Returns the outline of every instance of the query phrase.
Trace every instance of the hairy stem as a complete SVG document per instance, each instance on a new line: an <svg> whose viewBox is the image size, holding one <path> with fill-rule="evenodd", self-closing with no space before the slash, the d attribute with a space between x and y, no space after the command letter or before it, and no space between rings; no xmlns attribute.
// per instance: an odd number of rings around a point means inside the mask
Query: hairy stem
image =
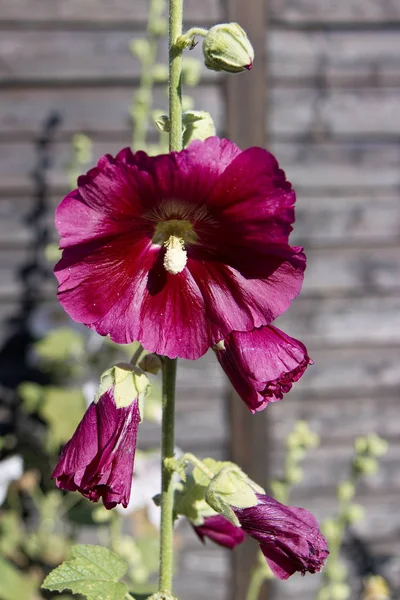
<svg viewBox="0 0 400 600"><path fill-rule="evenodd" d="M181 92L182 54L182 49L176 44L177 40L182 34L183 6L183 0L170 0L169 15L169 108L170 130L169 146L171 151L180 151L182 148L182 115Z"/></svg>
<svg viewBox="0 0 400 600"><path fill-rule="evenodd" d="M170 592L172 587L173 549L173 472L168 467L165 460L174 456L174 425L175 385L176 377L177 359L170 359L164 356L163 361L163 381L162 404L163 413L162 424L162 442L161 455L162 465L161 518L160 541L160 566L159 587L160 591Z"/></svg>

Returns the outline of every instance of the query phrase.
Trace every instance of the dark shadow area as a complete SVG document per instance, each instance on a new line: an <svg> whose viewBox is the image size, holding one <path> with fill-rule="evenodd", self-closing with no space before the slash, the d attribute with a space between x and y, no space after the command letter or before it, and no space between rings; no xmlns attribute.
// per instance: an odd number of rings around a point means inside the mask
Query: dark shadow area
<svg viewBox="0 0 400 600"><path fill-rule="evenodd" d="M35 164L32 174L32 209L24 220L32 232L28 261L18 271L18 278L21 284L21 295L15 309L15 314L6 321L5 328L9 332L0 350L0 435L13 434L16 438L16 443L21 454L29 454L23 451L30 447L30 455L43 445L39 443L41 424L31 416L18 410L19 405L17 393L18 385L24 381L28 381L44 384L48 382L48 376L32 364L29 358L31 344L35 341L29 326L30 319L41 301L43 283L53 276L44 259L44 250L49 241L50 234L46 219L49 208L49 196L48 171L52 164L52 148L54 139L61 122L59 112L52 111L43 124L42 131L35 141ZM3 453L7 453L6 447Z"/></svg>

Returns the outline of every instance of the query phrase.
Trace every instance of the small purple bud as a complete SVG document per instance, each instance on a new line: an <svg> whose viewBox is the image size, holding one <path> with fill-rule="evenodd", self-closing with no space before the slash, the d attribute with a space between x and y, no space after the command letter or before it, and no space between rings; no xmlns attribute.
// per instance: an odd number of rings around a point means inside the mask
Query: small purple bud
<svg viewBox="0 0 400 600"><path fill-rule="evenodd" d="M242 529L234 525L221 515L217 514L211 516L205 517L204 521L202 525L196 525L192 524L194 529L200 540L204 542L204 538L208 538L219 545L232 549L236 546L244 541L245 535Z"/></svg>

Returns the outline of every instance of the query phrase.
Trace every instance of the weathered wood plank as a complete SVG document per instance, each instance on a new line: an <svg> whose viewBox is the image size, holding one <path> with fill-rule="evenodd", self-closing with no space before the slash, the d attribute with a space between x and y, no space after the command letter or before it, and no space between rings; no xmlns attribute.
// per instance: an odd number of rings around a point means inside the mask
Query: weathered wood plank
<svg viewBox="0 0 400 600"><path fill-rule="evenodd" d="M277 326L296 338L300 339L309 346L329 347L358 345L400 344L400 297L396 296L388 297L364 297L361 292L360 297L353 297L314 299L307 298L307 287L304 292L294 303L290 310L277 320Z"/></svg>
<svg viewBox="0 0 400 600"><path fill-rule="evenodd" d="M323 395L319 398L296 398L291 391L282 401L269 406L268 410L274 425L271 432L272 441L275 448L281 448L284 440L297 420L305 420L309 423L310 429L320 436L322 443L330 446L337 445L343 445L351 448L353 439L357 436L366 434L370 432L376 432L387 440L400 440L398 397L394 395L379 395L379 397L368 395L356 400L346 396L338 397L334 400L325 400Z"/></svg>
<svg viewBox="0 0 400 600"><path fill-rule="evenodd" d="M313 88L299 88L288 91L285 87L276 87L271 91L270 114L268 121L270 134L274 139L314 138L319 141L325 139L348 139L354 142L358 139L365 139L370 140L374 138L399 140L400 136L400 126L396 127L397 117L400 111L400 96L398 88L352 89L341 90L320 88L317 86Z"/></svg>
<svg viewBox="0 0 400 600"><path fill-rule="evenodd" d="M306 466L304 470L304 486L310 494L316 489L330 488L340 481L348 477L350 464L353 453L352 443L350 439L347 444L330 446L323 444L308 454ZM400 472L398 468L398 463L400 456L400 445L398 441L391 441L388 452L380 461L380 468L377 473L364 479L360 489L360 493L366 494L367 490L375 491L384 490L390 492L400 491ZM274 474L279 464L278 473L282 469L285 453L279 450L271 451L271 469Z"/></svg>
<svg viewBox="0 0 400 600"><path fill-rule="evenodd" d="M305 32L275 29L271 30L267 40L270 60L269 69L272 83L300 84L310 80L318 88L342 85L352 87L359 85L375 86L397 84L400 80L400 67L398 59L400 51L400 40L396 31L379 30L374 32L368 31L345 32L337 31L313 31ZM320 3L325 6L330 3Z"/></svg>
<svg viewBox="0 0 400 600"><path fill-rule="evenodd" d="M303 398L318 399L328 402L332 401L339 397L356 398L372 397L377 394L396 395L400 380L400 370L398 369L400 349L391 347L380 347L375 345L371 347L345 348L319 349L318 352L313 352L314 365L308 368L302 378L296 384L290 393L290 397L299 401Z"/></svg>
<svg viewBox="0 0 400 600"><path fill-rule="evenodd" d="M317 197L307 196L303 193L298 196L296 211L296 220L290 243L313 247L345 245L369 246L397 242L400 236L400 204L398 195L387 195L383 193L368 193L362 192L360 196L350 196L338 193L329 196Z"/></svg>
<svg viewBox="0 0 400 600"><path fill-rule="evenodd" d="M329 143L323 142L317 143L297 142L287 143L272 141L269 149L275 154L288 177L297 188L307 192L313 189L325 190L330 189L345 190L365 190L369 188L390 189L397 189L400 184L400 174L398 166L400 162L400 148L396 145L381 143Z"/></svg>
<svg viewBox="0 0 400 600"><path fill-rule="evenodd" d="M303 290L303 294L315 295L321 298L328 297L333 293L347 293L362 292L366 294L372 294L385 291L398 290L400 283L400 254L398 246L393 248L380 248L369 251L357 248L351 249L337 249L333 251L329 249L312 250L307 253L308 261Z"/></svg>
<svg viewBox="0 0 400 600"><path fill-rule="evenodd" d="M392 23L400 21L400 6L391 0L381 0L377 2L373 0L338 0L334 2L313 0L270 0L270 6L272 22L284 22L290 24L321 24L326 25L331 23L336 24L354 24L363 25L372 24L381 25L385 23Z"/></svg>
<svg viewBox="0 0 400 600"><path fill-rule="evenodd" d="M132 40L143 37L142 33L120 30L66 31L45 30L41 31L13 31L7 30L2 32L0 39L0 84L5 85L32 83L53 86L71 83L85 85L108 82L110 85L120 81L128 83L138 78L140 71L139 61L130 53L129 45ZM160 47L160 56L165 62L167 55L167 40L163 38ZM204 77L215 81L219 74L204 68ZM201 45L193 50L191 56L202 59Z"/></svg>
<svg viewBox="0 0 400 600"><path fill-rule="evenodd" d="M374 137L397 140L400 136L400 127L395 126L397 115L400 111L400 96L396 88L338 90L334 89L300 88L288 92L287 88L279 86L271 89L268 132L276 141L301 138L352 140ZM32 138L40 129L45 119L52 110L60 114L61 122L57 132L57 139L64 139L78 130L96 136L121 136L130 126L129 108L133 93L129 85L113 87L93 88L87 87L63 89L53 88L46 89L36 88L12 89L2 93L2 110L0 116L0 135L12 139ZM195 107L199 109L207 109L212 115L219 130L225 129L222 90L222 86L206 84L198 87L194 93ZM167 100L163 89L156 88L153 106L165 112Z"/></svg>
<svg viewBox="0 0 400 600"><path fill-rule="evenodd" d="M299 194L296 210L296 223L290 240L293 245L304 245L307 249L323 247L343 247L366 246L370 248L378 246L399 243L400 239L400 203L397 196L370 192L357 196L345 196L336 194L315 197ZM29 243L33 240L34 232L27 219L35 204L33 194L26 196L9 197L5 196L0 198L0 246L14 247ZM52 237L56 240L56 235L53 229L53 216L55 208L62 198L61 193L50 198L48 204L48 213L44 221L53 232Z"/></svg>
<svg viewBox="0 0 400 600"><path fill-rule="evenodd" d="M364 193L373 190L388 194L396 192L400 184L400 146L388 143L331 143L297 142L271 142L269 148L276 156L299 193L299 199L304 194L314 192L331 194L336 190L347 195ZM14 196L32 192L31 174L37 160L35 145L18 142L0 142L0 191L4 195L11 190ZM49 185L52 190L66 190L66 179L65 170L71 159L71 149L68 143L58 142L53 145L53 162L48 174ZM94 160L107 152L113 154L130 143L129 129L122 139L99 140L94 141Z"/></svg>
<svg viewBox="0 0 400 600"><path fill-rule="evenodd" d="M89 135L122 137L131 127L129 109L134 93L132 86L93 88L83 86L74 88L53 89L29 88L7 90L2 93L2 109L0 115L0 135L8 138L31 139L41 131L45 120L51 112L56 111L60 116L60 125L56 133L56 139L69 139L73 133L82 132ZM222 90L221 85L205 84L197 87L193 94L195 108L201 110L205 109L211 113L218 129L224 128L224 116ZM154 91L153 107L161 113L167 111L167 100L165 88L156 87ZM186 89L187 94L193 90Z"/></svg>
<svg viewBox="0 0 400 600"><path fill-rule="evenodd" d="M86 0L82 2L78 0L0 0L0 28L2 21L13 22L37 22L60 26L64 23L104 24L108 26L114 23L124 23L135 25L146 22L148 9L148 0L135 0L134 4L128 0ZM220 0L204 0L200 3L195 0L185 0L185 19L207 22L221 19L223 14Z"/></svg>

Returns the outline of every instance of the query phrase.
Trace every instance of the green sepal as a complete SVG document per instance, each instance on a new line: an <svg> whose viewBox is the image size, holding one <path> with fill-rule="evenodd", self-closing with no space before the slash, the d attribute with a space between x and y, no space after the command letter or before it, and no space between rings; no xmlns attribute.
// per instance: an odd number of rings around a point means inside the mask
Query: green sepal
<svg viewBox="0 0 400 600"><path fill-rule="evenodd" d="M104 394L112 388L115 403L117 408L121 408L129 406L138 398L140 414L143 415L143 404L144 400L150 391L151 385L145 373L139 368L128 363L119 363L106 371L101 375L100 383L95 395L94 402L97 403L103 394Z"/></svg>
<svg viewBox="0 0 400 600"><path fill-rule="evenodd" d="M209 137L214 136L216 132L215 126L211 115L205 111L197 111L191 110L183 113L182 121L183 125L183 146L186 147L192 140L199 140L203 141Z"/></svg>

